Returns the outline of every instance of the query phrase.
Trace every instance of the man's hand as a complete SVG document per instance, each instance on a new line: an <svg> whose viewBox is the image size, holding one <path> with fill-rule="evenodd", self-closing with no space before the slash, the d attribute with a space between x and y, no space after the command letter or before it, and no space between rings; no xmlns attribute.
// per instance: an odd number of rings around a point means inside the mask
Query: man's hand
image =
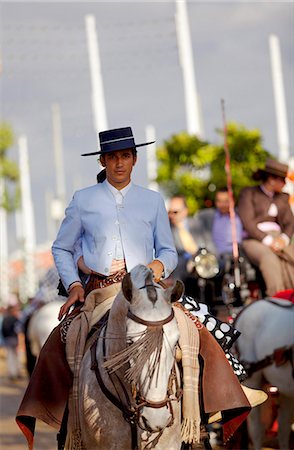
<svg viewBox="0 0 294 450"><path fill-rule="evenodd" d="M270 247L274 252L278 252L284 249L286 245L285 240L281 237L277 237L276 239L275 237Z"/></svg>
<svg viewBox="0 0 294 450"><path fill-rule="evenodd" d="M153 271L154 282L158 282L161 280L164 269L164 267L162 263L158 260L153 260L150 264L146 265Z"/></svg>
<svg viewBox="0 0 294 450"><path fill-rule="evenodd" d="M82 286L80 285L76 285L70 290L68 299L64 305L60 308L60 311L58 316L58 320L61 320L64 315L64 319L68 314L70 308L76 301L84 302L84 290Z"/></svg>

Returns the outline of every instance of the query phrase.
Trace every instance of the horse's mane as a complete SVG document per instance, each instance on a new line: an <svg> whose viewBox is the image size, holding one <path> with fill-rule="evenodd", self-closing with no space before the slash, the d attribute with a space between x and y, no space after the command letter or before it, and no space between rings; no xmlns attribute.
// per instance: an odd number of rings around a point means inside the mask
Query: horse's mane
<svg viewBox="0 0 294 450"><path fill-rule="evenodd" d="M149 361L148 370L146 375L145 382L149 379L151 381L154 372L158 369L161 350L163 342L163 330L162 326L148 328L142 333L137 341L128 346L126 344L126 323L129 304L121 291L117 296L112 305L108 321L107 334L109 338L107 344L107 359L103 366L111 373L116 372L123 368L125 379L129 382L137 382L147 361ZM132 360L132 366L129 365L130 360ZM154 358L151 357L154 352Z"/></svg>

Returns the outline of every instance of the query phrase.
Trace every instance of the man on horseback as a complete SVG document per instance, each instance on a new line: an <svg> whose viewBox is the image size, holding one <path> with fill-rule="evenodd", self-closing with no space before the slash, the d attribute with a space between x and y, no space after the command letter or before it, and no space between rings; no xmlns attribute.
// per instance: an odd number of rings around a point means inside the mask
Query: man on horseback
<svg viewBox="0 0 294 450"><path fill-rule="evenodd" d="M58 429L70 394L76 389L79 369L85 349L86 339L91 328L110 307L121 286L121 282L127 272L139 264L144 264L152 270L155 281L168 277L177 265L177 253L175 249L164 202L160 194L134 184L131 180L131 174L137 159L137 148L152 143L136 144L130 127L99 132L100 150L82 156L100 154L100 162L104 168L97 178L98 184L76 192L65 213L65 217L52 248L55 263L60 277L68 296L66 303L60 308L59 319L65 318L59 326L54 329L40 354L39 360L18 412L17 421L27 438L29 445L32 446L35 417L39 418ZM67 318L70 309L75 303L80 306ZM54 365L50 358L54 354ZM81 270L84 275L80 278Z"/></svg>
<svg viewBox="0 0 294 450"><path fill-rule="evenodd" d="M69 298L60 310L59 319L68 313L70 307L77 301L84 302L85 296L91 289L121 281L126 272L139 263L145 264L152 269L156 281L168 276L174 269L177 263L177 255L174 245L163 200L158 193L135 185L131 180L131 174L137 159L137 152L135 148L152 143L135 144L131 128L126 127L99 133L101 149L97 152L85 154L83 156L99 154L101 164L105 169L98 178L106 179L96 185L76 192L66 211L66 215L52 248L55 263L62 281L69 294ZM88 276L88 285L85 291L78 273L77 266ZM75 245L79 239L81 252L77 254ZM153 250L155 255L153 260Z"/></svg>

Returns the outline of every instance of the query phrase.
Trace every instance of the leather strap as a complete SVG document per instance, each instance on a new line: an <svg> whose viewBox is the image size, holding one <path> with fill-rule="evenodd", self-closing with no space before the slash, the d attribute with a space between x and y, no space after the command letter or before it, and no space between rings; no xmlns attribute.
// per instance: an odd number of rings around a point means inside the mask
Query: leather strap
<svg viewBox="0 0 294 450"><path fill-rule="evenodd" d="M117 398L107 387L103 381L102 377L97 360L96 355L97 341L98 343L99 336L93 343L90 350L91 352L91 370L94 370L97 381L103 393L122 413L125 420L129 422L131 429L132 450L138 450L138 444L137 427L135 419L135 412L131 410L126 408L123 404L120 399ZM102 330L103 332L103 340L105 340L106 326L104 326Z"/></svg>
<svg viewBox="0 0 294 450"><path fill-rule="evenodd" d="M174 312L172 308L171 313L167 318L166 318L160 321L147 321L139 317L134 314L129 310L128 309L127 315L129 318L133 320L137 323L139 323L148 327L155 327L162 326L170 322L174 317Z"/></svg>

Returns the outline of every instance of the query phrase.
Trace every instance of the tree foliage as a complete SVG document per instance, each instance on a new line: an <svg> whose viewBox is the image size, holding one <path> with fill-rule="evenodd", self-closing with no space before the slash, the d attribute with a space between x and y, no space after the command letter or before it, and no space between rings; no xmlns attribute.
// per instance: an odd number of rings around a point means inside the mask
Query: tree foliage
<svg viewBox="0 0 294 450"><path fill-rule="evenodd" d="M13 161L8 158L7 154L8 150L14 143L14 137L12 129L8 124L2 123L0 126L0 179L4 180L5 186L4 192L2 198L0 199L2 208L3 207L8 211L14 210L17 205L18 201L18 186L19 172L18 165ZM8 185L16 186L17 190L12 194L9 192Z"/></svg>
<svg viewBox="0 0 294 450"><path fill-rule="evenodd" d="M168 197L177 194L184 195L187 199L189 210L191 214L213 200L215 189L226 186L227 182L225 167L225 155L224 144L213 144L200 140L195 136L183 132L169 137L157 151L159 165L157 181ZM248 130L244 126L229 122L227 126L227 142L230 153L232 181L235 198L237 198L241 189L246 186L254 184L252 177L253 172L264 165L266 158L273 156L262 147L262 136L258 129ZM217 129L217 134L224 142L223 130Z"/></svg>

